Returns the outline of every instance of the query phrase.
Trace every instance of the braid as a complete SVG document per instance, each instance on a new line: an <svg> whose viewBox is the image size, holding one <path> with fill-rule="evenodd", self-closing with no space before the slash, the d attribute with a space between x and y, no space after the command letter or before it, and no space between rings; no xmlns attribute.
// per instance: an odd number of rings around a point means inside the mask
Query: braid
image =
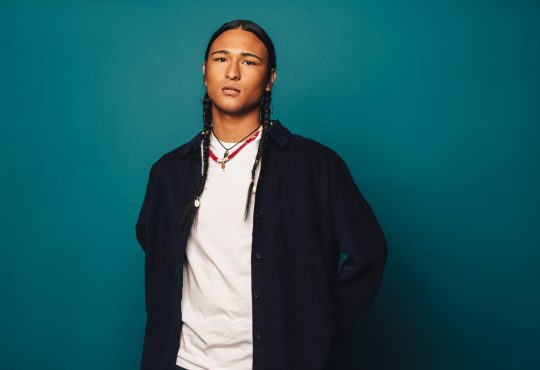
<svg viewBox="0 0 540 370"><path fill-rule="evenodd" d="M267 136L267 132L270 126L271 106L270 108L271 98L271 91L265 91L262 101L260 115L260 119L262 123L262 133L258 148L256 157L251 173L251 182L248 189L247 199L246 204L244 217L246 221L247 220L249 213L253 188L254 186L256 169L260 161L263 151Z"/></svg>
<svg viewBox="0 0 540 370"><path fill-rule="evenodd" d="M211 108L212 104L207 92L202 100L203 108L203 124L204 128L203 149L203 171L201 183L194 200L188 203L184 210L182 218L182 226L189 232L192 226L196 227L199 203L202 192L203 193L208 173L209 155L208 149L210 141L210 136L212 125L212 113ZM262 133L258 148L256 158L251 173L251 182L248 189L247 200L245 210L245 220L247 220L250 208L252 191L254 186L256 170L261 159L267 136L267 132L270 126L271 106L270 108L271 98L271 92L265 91L261 105L260 119L262 123Z"/></svg>
<svg viewBox="0 0 540 370"><path fill-rule="evenodd" d="M206 92L202 100L203 108L203 125L204 129L203 134L204 134L203 143L203 171L201 183L194 200L188 203L184 211L182 219L182 224L187 231L191 230L192 225L196 227L199 203L200 197L203 192L208 173L209 151L208 151L210 140L210 134L212 126L212 119L211 100Z"/></svg>

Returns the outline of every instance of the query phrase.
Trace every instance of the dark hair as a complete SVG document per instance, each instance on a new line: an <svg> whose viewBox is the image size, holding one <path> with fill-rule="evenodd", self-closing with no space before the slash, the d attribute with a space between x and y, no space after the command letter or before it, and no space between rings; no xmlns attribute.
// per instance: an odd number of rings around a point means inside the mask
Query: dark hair
<svg viewBox="0 0 540 370"><path fill-rule="evenodd" d="M212 103L206 91L202 100L203 110L203 132L204 136L203 141L203 170L202 179L198 190L194 200L190 201L185 208L182 219L182 224L189 233L192 226L196 224L200 197L203 192L208 172L210 134L212 129ZM263 43L266 47L268 56L268 65L266 77L266 82L270 77L272 68L276 68L276 59L274 46L271 40L267 34L260 26L253 22L248 20L235 20L223 24L212 36L207 46L205 53L205 61L207 61L209 52L214 41L224 32L228 30L239 29L251 32L257 36ZM254 186L256 169L260 161L265 143L267 139L267 133L270 126L271 105L271 91L265 91L261 101L260 117L259 118L262 124L262 130L256 157L251 174L251 182L248 189L247 198L244 215L246 221L249 213L252 191Z"/></svg>

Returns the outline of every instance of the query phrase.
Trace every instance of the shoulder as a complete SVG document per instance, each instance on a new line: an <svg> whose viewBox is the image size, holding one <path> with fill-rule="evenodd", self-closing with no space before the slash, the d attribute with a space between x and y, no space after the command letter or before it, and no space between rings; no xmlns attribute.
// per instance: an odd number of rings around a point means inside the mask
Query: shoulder
<svg viewBox="0 0 540 370"><path fill-rule="evenodd" d="M164 153L156 160L155 165L166 166L179 162L183 158L185 153L189 150L190 142L187 142L171 150Z"/></svg>
<svg viewBox="0 0 540 370"><path fill-rule="evenodd" d="M190 148L191 142L189 141L185 143L166 152L157 158L153 163L151 167L151 173L156 175L164 173L169 173L172 171L176 171L181 170L183 166L187 163L185 155Z"/></svg>
<svg viewBox="0 0 540 370"><path fill-rule="evenodd" d="M297 134L291 134L290 141L290 153L301 160L313 161L314 160L317 162L324 161L331 165L340 165L345 163L343 159L335 150L319 141Z"/></svg>
<svg viewBox="0 0 540 370"><path fill-rule="evenodd" d="M343 157L335 150L319 141L296 134L292 134L290 139L287 162L292 163L292 167L298 174L301 169L306 169L311 173L316 175L320 180L327 179L337 187L348 186L354 182L354 178L350 169Z"/></svg>

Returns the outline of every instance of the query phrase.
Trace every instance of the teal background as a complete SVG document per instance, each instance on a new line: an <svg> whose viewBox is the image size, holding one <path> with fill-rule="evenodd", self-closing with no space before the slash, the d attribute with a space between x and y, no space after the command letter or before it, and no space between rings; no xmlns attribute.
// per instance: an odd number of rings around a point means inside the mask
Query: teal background
<svg viewBox="0 0 540 370"><path fill-rule="evenodd" d="M273 115L295 133L318 140L336 150L347 161L358 185L378 216L389 243L387 270L372 308L358 324L353 338L332 358L332 369L418 369L439 370L472 369L539 369L540 319L539 269L540 3L536 1L271 1L194 1L4 1L0 4L2 161L2 252L0 278L2 284L0 362L1 369L135 369L139 367L144 331L144 255L135 238L135 221L142 203L149 167L162 154L186 142L202 128L201 99L204 94L201 67L205 46L214 30L230 19L247 18L264 26L277 49L277 78L273 96Z"/></svg>

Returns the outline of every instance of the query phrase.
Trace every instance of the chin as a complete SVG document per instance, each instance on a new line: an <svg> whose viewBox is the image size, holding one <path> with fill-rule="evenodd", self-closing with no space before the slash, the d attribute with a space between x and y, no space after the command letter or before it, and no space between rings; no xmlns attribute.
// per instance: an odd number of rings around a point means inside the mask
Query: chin
<svg viewBox="0 0 540 370"><path fill-rule="evenodd" d="M218 102L214 102L214 104L218 110L224 113L234 115L243 113L249 110L247 105L240 102L230 102L216 101Z"/></svg>

